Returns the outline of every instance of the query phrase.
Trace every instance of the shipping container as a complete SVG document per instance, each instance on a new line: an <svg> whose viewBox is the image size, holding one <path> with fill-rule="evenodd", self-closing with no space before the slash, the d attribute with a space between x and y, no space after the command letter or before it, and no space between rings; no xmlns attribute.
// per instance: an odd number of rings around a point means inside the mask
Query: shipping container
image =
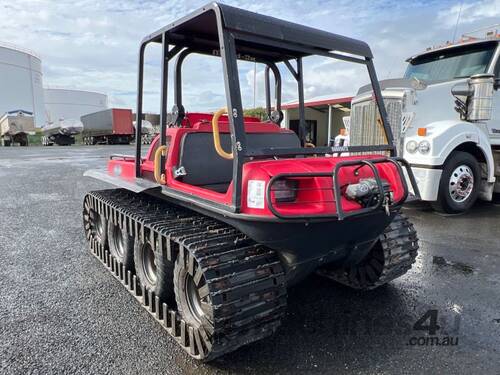
<svg viewBox="0 0 500 375"><path fill-rule="evenodd" d="M81 116L81 121L83 124L83 131L82 133L84 144L129 144L134 137L135 130L134 132L132 111L128 109L121 109L113 108Z"/></svg>

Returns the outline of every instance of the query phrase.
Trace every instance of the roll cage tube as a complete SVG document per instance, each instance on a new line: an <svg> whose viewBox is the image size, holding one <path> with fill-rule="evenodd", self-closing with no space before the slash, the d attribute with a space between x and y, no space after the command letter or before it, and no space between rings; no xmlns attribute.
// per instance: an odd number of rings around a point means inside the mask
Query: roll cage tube
<svg viewBox="0 0 500 375"><path fill-rule="evenodd" d="M160 147L166 142L166 97L168 64L173 57L182 51L176 64L174 94L176 122L178 125L184 115L182 104L181 72L180 68L185 57L192 52L220 56L222 61L225 89L230 127L233 157L233 197L226 210L239 213L241 205L241 180L243 163L247 158L255 156L315 155L323 153L389 151L393 157L395 153L392 134L388 121L369 47L363 42L260 15L255 15L251 12L235 9L223 4L210 3L177 22L172 23L143 39L139 52L137 107L137 121L135 169L137 177L141 177L141 151L144 57L144 51L149 42L162 43L162 71L161 126ZM297 82L300 121L299 136L303 147L305 136L305 113L302 57L316 55L366 65L388 143L388 145L301 148L247 148L237 64L237 59L262 62L265 60L273 64L266 64L275 75L275 92L280 94L281 79L276 63L283 62L292 73ZM214 31L200 36L189 28L200 18ZM280 106L281 95L276 95L276 110ZM281 33L281 39L270 38L277 32ZM270 112L270 97L266 103L266 111ZM259 27L247 27L253 20ZM248 20L249 24L241 21L240 17ZM291 63L294 59L296 63L296 70ZM268 90L270 94L270 85L268 81Z"/></svg>
<svg viewBox="0 0 500 375"><path fill-rule="evenodd" d="M142 112L143 90L144 63L144 54L146 46L150 42L142 42L139 50L138 65L137 90L137 101L136 122L135 147L136 145L135 166L135 174L137 178L141 178L141 158L142 124Z"/></svg>
<svg viewBox="0 0 500 375"><path fill-rule="evenodd" d="M283 119L283 113L281 110L281 75L277 66L273 63L267 63L265 70L265 83L266 105L266 111L268 119L272 122L276 124L280 125ZM274 111L272 111L271 102L270 79L270 70L272 70L274 75L275 83L275 100Z"/></svg>
<svg viewBox="0 0 500 375"><path fill-rule="evenodd" d="M175 62L174 73L174 106L172 112L174 119L174 123L176 126L180 126L185 116L185 111L182 102L182 65L186 57L194 51L188 49L184 49L179 54Z"/></svg>
<svg viewBox="0 0 500 375"><path fill-rule="evenodd" d="M271 62L259 59L255 61L263 64L266 66L265 71L265 82L266 104L266 112L269 120L279 125L284 117L281 111L281 75L277 66ZM203 53L200 51L186 48L179 53L175 63L174 72L174 107L172 111L174 116L174 122L178 127L185 116L185 110L182 101L182 65L188 55L195 53ZM275 83L275 105L274 107L277 114L273 116L271 104L270 79L269 71L273 72Z"/></svg>

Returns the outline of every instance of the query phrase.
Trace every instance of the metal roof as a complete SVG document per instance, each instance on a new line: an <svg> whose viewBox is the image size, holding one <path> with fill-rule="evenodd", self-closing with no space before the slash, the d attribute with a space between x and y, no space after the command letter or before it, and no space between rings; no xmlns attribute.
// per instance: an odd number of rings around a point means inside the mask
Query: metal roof
<svg viewBox="0 0 500 375"><path fill-rule="evenodd" d="M155 32L144 39L143 43L152 42L161 42L162 33L166 33L170 44L194 48L205 51L207 53L219 48L218 21L235 36L237 54L276 61L280 61L284 59L331 52L335 52L367 58L372 58L373 56L369 47L365 42L290 22L217 3L209 3L203 7Z"/></svg>
<svg viewBox="0 0 500 375"><path fill-rule="evenodd" d="M41 61L41 59L40 55L33 51L29 49L22 47L6 42L0 41L0 48L4 48L29 55Z"/></svg>
<svg viewBox="0 0 500 375"><path fill-rule="evenodd" d="M81 92L85 93L96 94L104 96L108 96L108 94L107 93L95 90L78 89L74 88L69 88L61 86L58 86L46 85L42 88L45 90L63 91L76 92Z"/></svg>
<svg viewBox="0 0 500 375"><path fill-rule="evenodd" d="M349 102L356 95L352 93L340 93L335 95L325 95L311 98L304 101L305 107L315 107L324 106L343 103ZM285 103L280 107L283 109L291 109L298 108L298 102L296 100Z"/></svg>

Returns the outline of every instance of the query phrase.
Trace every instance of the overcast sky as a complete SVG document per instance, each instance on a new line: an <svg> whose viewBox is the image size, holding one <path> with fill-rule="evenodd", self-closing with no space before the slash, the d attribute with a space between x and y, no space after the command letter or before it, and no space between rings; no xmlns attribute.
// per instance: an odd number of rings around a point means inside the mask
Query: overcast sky
<svg viewBox="0 0 500 375"><path fill-rule="evenodd" d="M128 0L98 1L86 0L16 0L0 0L0 40L34 50L42 58L44 86L96 90L108 94L111 106L135 108L137 50L140 40L151 32L203 5L207 1L151 0L138 1ZM432 45L438 45L471 30L500 22L500 0L466 1L357 0L309 1L268 0L224 1L231 5L366 41L372 49L379 79L401 76L404 72L406 58ZM221 65L217 58L193 58L186 59L184 93L186 111L213 110L224 105ZM358 87L367 82L367 75L355 65L315 59L305 61L306 98L342 92L355 92ZM159 100L159 71L158 50L153 48L147 53L146 110L157 112ZM254 64L240 63L240 79L245 107L253 107ZM284 72L284 100L293 100L296 96L291 77ZM263 105L262 68L257 67L257 105ZM461 14L456 33L455 28L460 8Z"/></svg>

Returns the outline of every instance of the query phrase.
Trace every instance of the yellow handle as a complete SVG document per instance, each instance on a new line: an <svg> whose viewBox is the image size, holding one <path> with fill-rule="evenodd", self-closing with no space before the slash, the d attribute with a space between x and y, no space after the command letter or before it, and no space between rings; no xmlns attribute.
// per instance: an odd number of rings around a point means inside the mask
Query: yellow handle
<svg viewBox="0 0 500 375"><path fill-rule="evenodd" d="M165 174L161 174L161 158L162 156L166 156L168 148L166 145L158 147L158 148L155 153L154 162L154 176L156 181L160 184L166 184Z"/></svg>
<svg viewBox="0 0 500 375"><path fill-rule="evenodd" d="M227 113L227 108L223 108L215 112L212 119L213 136L214 144L215 149L219 156L220 156L225 159L232 160L233 158L233 153L227 153L222 147L220 141L220 137L218 123L220 116Z"/></svg>

